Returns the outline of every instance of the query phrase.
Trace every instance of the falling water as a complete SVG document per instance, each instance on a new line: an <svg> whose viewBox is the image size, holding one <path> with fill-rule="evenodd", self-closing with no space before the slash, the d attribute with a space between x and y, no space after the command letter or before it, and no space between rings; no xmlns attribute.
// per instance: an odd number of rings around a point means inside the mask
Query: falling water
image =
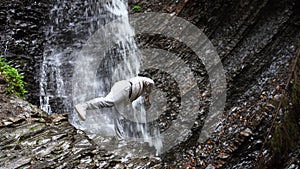
<svg viewBox="0 0 300 169"><path fill-rule="evenodd" d="M48 25L45 29L46 35L46 43L41 67L40 90L40 105L42 109L50 114L53 113L64 113L72 111L71 97L71 86L70 82L71 80L70 76L73 70L73 65L74 59L72 55L73 51L80 50L84 41L96 30L99 25L103 24L102 13L96 9L101 8L101 3L94 2L94 0L78 1L74 0L69 1L65 0L57 0L49 14L50 20Z"/></svg>
<svg viewBox="0 0 300 169"><path fill-rule="evenodd" d="M49 113L54 113L68 112L70 117L69 121L76 127L91 133L109 136L115 136L115 129L120 130L125 138L136 138L152 143L149 135L146 131L149 127L143 124L147 121L146 116L146 112L142 105L142 99L133 102L133 112L130 126L120 125L120 121L124 120L124 112L119 112L114 108L107 108L96 111L88 111L87 117L86 121L80 120L72 105L98 97L105 96L109 91L112 85L117 81L130 78L136 76L140 69L139 55L140 54L134 39L134 31L129 22L127 7L127 2L123 0L113 0L105 2L98 2L94 0L78 1L71 2L66 0L57 0L56 4L50 14L52 21L47 30L47 48L44 53L43 63L41 68L40 95L41 108ZM129 128L135 128L140 136L126 134ZM159 136L159 130L155 129L155 135ZM159 146L155 147L161 147L160 143L156 140Z"/></svg>

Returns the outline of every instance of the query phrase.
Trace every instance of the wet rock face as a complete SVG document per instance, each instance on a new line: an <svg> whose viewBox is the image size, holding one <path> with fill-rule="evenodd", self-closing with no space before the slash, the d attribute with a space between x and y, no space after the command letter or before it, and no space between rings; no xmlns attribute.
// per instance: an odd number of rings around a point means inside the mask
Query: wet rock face
<svg viewBox="0 0 300 169"><path fill-rule="evenodd" d="M215 168L221 168L235 151L242 150L248 151L234 156L232 162L226 168L252 168L256 161L257 153L260 149L263 130L269 127L272 115L275 105L265 104L272 99L278 99L282 91L280 89L287 82L287 78L289 63L293 58L300 38L299 25L299 3L293 0L275 1L269 1L265 0L261 1L242 1L238 0L230 1L200 1L180 0L175 2L157 1L150 3L140 0L130 1L130 5L141 5L142 11L165 12L172 13L178 16L186 19L204 31L216 48L225 69L228 86L226 109L219 129L213 137L207 142L201 145L191 139L177 147L172 152L165 154L165 161L170 165L186 167L195 166L201 168L208 166ZM158 41L161 46L168 46L171 51L183 52L180 47L176 47L175 43L156 36L155 38L141 37L142 44L150 45ZM243 149L243 142L247 142L248 149ZM241 158L240 155L246 155Z"/></svg>
<svg viewBox="0 0 300 169"><path fill-rule="evenodd" d="M26 87L29 92L27 96L28 100L36 104L38 103L38 78L39 72L38 72L43 52L44 36L43 28L48 21L48 17L47 16L51 7L51 2L43 0L41 1L25 0L27 1L11 0L2 0L0 3L0 54L8 59L13 61L14 65L18 68L21 73L25 75L25 80L27 83Z"/></svg>

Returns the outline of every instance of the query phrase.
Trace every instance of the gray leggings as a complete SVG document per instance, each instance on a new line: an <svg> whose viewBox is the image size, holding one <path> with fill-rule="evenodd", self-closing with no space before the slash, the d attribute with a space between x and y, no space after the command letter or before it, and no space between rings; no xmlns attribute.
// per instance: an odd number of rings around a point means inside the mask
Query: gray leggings
<svg viewBox="0 0 300 169"><path fill-rule="evenodd" d="M118 138L123 139L124 133L124 128L121 124L120 122L123 118L121 114L123 113L121 112L127 112L126 107L130 102L129 99L129 94L131 89L131 85L129 81L120 81L115 83L111 89L111 90L107 96L93 99L87 102L86 103L87 107L86 110L92 110L99 109L107 107L111 107L115 106L115 107L119 113L115 113L115 119L114 117L115 127L115 131Z"/></svg>
<svg viewBox="0 0 300 169"><path fill-rule="evenodd" d="M116 107L120 112L123 108L123 107L130 103L129 100L129 93L131 89L131 85L129 81L123 80L124 81L119 81L114 84L109 93L106 97L101 97L90 100L86 102L87 106L87 110L92 110L99 109L107 107L111 107L116 106Z"/></svg>

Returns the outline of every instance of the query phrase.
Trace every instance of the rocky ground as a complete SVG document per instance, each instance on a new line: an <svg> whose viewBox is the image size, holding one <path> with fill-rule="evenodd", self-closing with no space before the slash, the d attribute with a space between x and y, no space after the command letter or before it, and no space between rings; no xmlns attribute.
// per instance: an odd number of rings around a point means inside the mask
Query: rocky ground
<svg viewBox="0 0 300 169"><path fill-rule="evenodd" d="M25 101L14 96L8 95L5 90L7 85L0 75L0 141L0 169L25 168L99 168L158 168L162 167L160 158L150 157L143 157L131 159L122 157L102 149L90 139L87 136L83 131L77 130L68 122L68 118L66 114L61 114L49 115L39 109L35 106Z"/></svg>

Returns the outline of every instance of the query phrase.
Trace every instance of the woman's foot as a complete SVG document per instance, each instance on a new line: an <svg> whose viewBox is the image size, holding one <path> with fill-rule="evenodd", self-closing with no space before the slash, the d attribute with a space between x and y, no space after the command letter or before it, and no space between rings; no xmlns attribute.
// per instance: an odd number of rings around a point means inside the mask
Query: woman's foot
<svg viewBox="0 0 300 169"><path fill-rule="evenodd" d="M75 109L76 111L79 115L82 120L86 120L86 104L84 103L80 104L75 105Z"/></svg>

